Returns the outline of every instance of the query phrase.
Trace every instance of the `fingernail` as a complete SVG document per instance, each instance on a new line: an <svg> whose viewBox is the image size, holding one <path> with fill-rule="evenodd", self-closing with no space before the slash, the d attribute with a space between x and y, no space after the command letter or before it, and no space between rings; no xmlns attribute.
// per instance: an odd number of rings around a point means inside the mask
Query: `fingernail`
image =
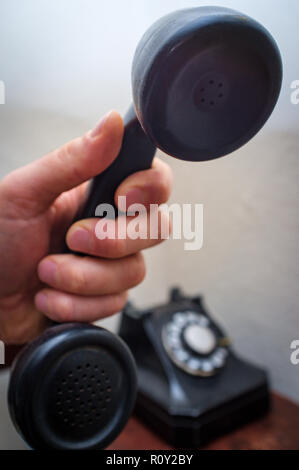
<svg viewBox="0 0 299 470"><path fill-rule="evenodd" d="M147 195L144 190L141 189L136 187L137 188L133 188L125 194L126 200L126 208L128 209L130 205L138 203L140 204L144 204L149 201L148 200Z"/></svg>
<svg viewBox="0 0 299 470"><path fill-rule="evenodd" d="M35 299L35 303L38 310L44 313L47 313L48 311L48 302L47 295L41 292L40 292L36 295Z"/></svg>
<svg viewBox="0 0 299 470"><path fill-rule="evenodd" d="M90 234L86 229L81 228L76 228L73 232L72 231L68 237L68 244L71 250L77 251L84 252L89 251L91 239Z"/></svg>
<svg viewBox="0 0 299 470"><path fill-rule="evenodd" d="M51 284L55 282L56 277L57 267L56 263L50 260L47 260L40 263L38 270L39 277L41 281Z"/></svg>
<svg viewBox="0 0 299 470"><path fill-rule="evenodd" d="M104 127L109 118L110 118L112 111L111 111L104 115L98 123L90 133L91 138L92 137L95 137L99 135Z"/></svg>

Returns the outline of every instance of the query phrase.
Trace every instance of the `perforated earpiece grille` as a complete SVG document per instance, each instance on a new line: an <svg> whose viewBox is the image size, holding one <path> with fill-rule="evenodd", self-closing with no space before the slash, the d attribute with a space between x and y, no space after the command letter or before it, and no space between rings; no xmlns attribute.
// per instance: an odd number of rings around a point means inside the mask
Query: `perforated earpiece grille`
<svg viewBox="0 0 299 470"><path fill-rule="evenodd" d="M49 390L47 394L47 401L44 406L47 422L55 434L63 436L67 435L69 439L90 438L99 430L105 427L117 412L121 401L121 378L123 374L119 364L103 349L84 348L83 350L75 350L58 360L49 375Z"/></svg>
<svg viewBox="0 0 299 470"><path fill-rule="evenodd" d="M229 89L227 81L223 75L219 74L208 74L201 79L198 85L195 90L194 95L194 101L199 109L208 111L212 111L217 109L225 103L225 101L229 96Z"/></svg>
<svg viewBox="0 0 299 470"><path fill-rule="evenodd" d="M56 393L54 397L55 403L55 414L57 418L61 423L70 428L78 427L87 431L89 428L105 419L106 412L109 412L109 406L112 394L110 374L107 370L94 363L87 362L78 365L74 369L70 369L66 377L61 377L56 380Z"/></svg>
<svg viewBox="0 0 299 470"><path fill-rule="evenodd" d="M127 346L115 335L101 328L83 324L66 324L52 327L23 350L12 371L9 393L10 413L15 423L30 446L35 449L88 450L104 448L117 436L130 416L135 399L137 383L135 363Z"/></svg>

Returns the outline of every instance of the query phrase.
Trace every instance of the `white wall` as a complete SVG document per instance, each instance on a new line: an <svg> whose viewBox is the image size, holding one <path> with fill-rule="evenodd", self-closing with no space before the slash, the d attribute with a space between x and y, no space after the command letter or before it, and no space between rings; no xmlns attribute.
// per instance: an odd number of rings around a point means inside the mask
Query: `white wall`
<svg viewBox="0 0 299 470"><path fill-rule="evenodd" d="M156 19L167 12L181 8L210 4L219 4L238 9L262 22L273 34L279 43L285 63L285 77L284 88L279 110L271 120L271 125L288 130L295 128L298 112L289 103L289 83L298 77L296 37L299 3L295 0L224 0L220 1L170 0L114 0L108 2L99 0L0 0L0 78L7 83L7 96L8 104L35 107L87 118L92 122L101 113L112 106L124 111L130 98L130 65L136 44L146 28Z"/></svg>
<svg viewBox="0 0 299 470"><path fill-rule="evenodd" d="M190 293L202 291L210 308L232 336L238 350L249 358L267 366L271 373L274 388L299 402L299 368L290 364L290 342L299 338L298 260L299 210L299 140L298 135L299 107L290 104L290 82L299 78L299 67L296 45L299 4L297 0L220 0L206 2L236 8L254 17L268 27L278 41L284 59L285 79L279 104L264 130L248 145L230 157L213 162L200 164L181 163L165 156L175 172L175 186L172 202L200 202L205 204L205 245L199 253L185 253L181 242L171 242L147 253L148 277L144 284L131 294L141 306L165 299L167 287L179 283ZM92 126L103 112L113 107L124 112L130 100L130 67L135 45L145 29L158 17L174 9L205 4L199 1L159 0L96 1L92 0L0 0L0 79L6 83L6 105L0 105L1 176L13 168L39 156Z"/></svg>

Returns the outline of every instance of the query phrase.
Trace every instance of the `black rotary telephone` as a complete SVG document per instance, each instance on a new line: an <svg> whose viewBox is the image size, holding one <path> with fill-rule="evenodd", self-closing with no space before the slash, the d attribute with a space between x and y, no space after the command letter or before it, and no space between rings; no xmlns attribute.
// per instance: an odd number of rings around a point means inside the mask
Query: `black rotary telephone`
<svg viewBox="0 0 299 470"><path fill-rule="evenodd" d="M157 147L173 157L189 161L206 161L227 155L248 142L263 126L273 111L280 92L282 77L282 65L279 51L273 38L263 26L247 16L229 9L218 7L201 7L174 12L157 21L143 36L136 50L132 71L133 104L125 118L125 131L122 148L118 157L107 170L92 181L85 205L77 218L93 217L97 206L102 203L114 204L114 193L119 184L132 173L150 168ZM9 391L9 408L14 424L30 447L36 449L96 449L105 447L118 435L131 413L134 404L137 384L135 361L127 345L118 337L101 328L89 325L72 323L53 326L23 350L13 367ZM183 353L192 354L187 348L176 355L166 329L163 334L164 348L161 360L167 350L167 361L157 366L160 372L170 376L171 393L183 393L178 413L182 415L178 425L183 429L190 424L190 416L198 414L198 407L210 410L208 430L218 420L211 417L219 404L198 388L198 406L190 392L196 395L193 368L189 362L184 365ZM166 389L156 374L158 387L156 393L165 394L159 398L160 414L153 412L152 417L156 424L164 422L169 431L176 424L169 410L163 405ZM201 324L188 328L184 340L189 348L188 337L194 347ZM207 360L198 369L198 376L210 374ZM140 391L144 385L144 371L138 362ZM158 398L150 398L143 394L150 410ZM189 419L184 421L182 411L187 408L189 399ZM201 382L207 390L212 383L218 386L220 382ZM127 333L122 335L133 349L134 343L128 340ZM238 378L231 373L231 383L238 383ZM232 370L228 362L225 374ZM198 337L207 341L207 334ZM227 388L222 384L219 393Z"/></svg>
<svg viewBox="0 0 299 470"><path fill-rule="evenodd" d="M171 291L169 301L165 304L140 311L129 303L122 314L119 334L130 348L136 360L138 376L138 390L135 411L147 425L151 427L174 447L183 448L196 448L221 434L264 414L269 409L269 394L267 376L264 370L238 357L232 347L231 340L208 312L201 297L188 297L176 288Z"/></svg>

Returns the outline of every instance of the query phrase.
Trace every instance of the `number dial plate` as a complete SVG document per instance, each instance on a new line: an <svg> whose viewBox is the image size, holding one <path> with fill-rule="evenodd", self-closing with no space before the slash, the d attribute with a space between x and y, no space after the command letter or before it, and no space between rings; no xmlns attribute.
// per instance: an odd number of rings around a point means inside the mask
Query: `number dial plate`
<svg viewBox="0 0 299 470"><path fill-rule="evenodd" d="M174 364L185 372L191 375L205 377L209 377L215 375L218 371L224 367L228 353L227 347L222 346L223 338L218 336L212 327L210 319L204 315L192 311L176 312L170 320L162 329L162 339L163 345L168 355Z"/></svg>

